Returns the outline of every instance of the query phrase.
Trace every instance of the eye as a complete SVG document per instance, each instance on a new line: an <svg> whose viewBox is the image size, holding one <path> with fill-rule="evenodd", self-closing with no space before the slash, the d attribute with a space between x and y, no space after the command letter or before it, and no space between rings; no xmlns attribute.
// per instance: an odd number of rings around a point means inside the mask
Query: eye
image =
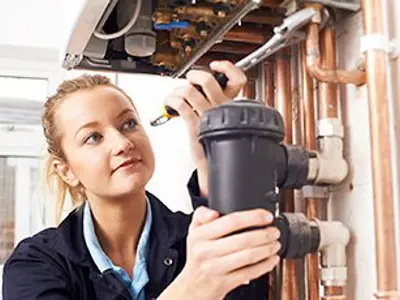
<svg viewBox="0 0 400 300"><path fill-rule="evenodd" d="M92 145L97 143L101 140L102 136L98 133L93 133L91 134L85 138L84 143L87 144Z"/></svg>
<svg viewBox="0 0 400 300"><path fill-rule="evenodd" d="M136 127L137 123L135 119L131 119L124 123L123 127L122 125L122 130L129 129L134 129Z"/></svg>

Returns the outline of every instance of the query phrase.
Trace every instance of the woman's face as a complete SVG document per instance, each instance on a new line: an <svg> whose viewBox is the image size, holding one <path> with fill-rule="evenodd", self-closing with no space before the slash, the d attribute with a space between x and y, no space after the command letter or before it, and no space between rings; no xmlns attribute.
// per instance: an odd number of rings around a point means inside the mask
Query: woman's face
<svg viewBox="0 0 400 300"><path fill-rule="evenodd" d="M83 185L87 196L93 195L103 198L118 198L128 196L143 190L146 184L150 179L154 171L154 156L149 139L139 122L138 117L132 104L121 92L111 86L99 86L89 90L75 92L67 97L60 105L56 113L56 121L62 134L61 145L66 157L67 163L59 163L55 166L59 174L72 186Z"/></svg>

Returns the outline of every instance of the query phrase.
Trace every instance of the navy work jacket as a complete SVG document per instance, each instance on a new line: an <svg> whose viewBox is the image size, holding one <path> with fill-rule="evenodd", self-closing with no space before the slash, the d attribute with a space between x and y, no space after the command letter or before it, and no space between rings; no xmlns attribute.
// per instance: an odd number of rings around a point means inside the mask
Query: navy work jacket
<svg viewBox="0 0 400 300"><path fill-rule="evenodd" d="M91 257L85 243L83 233L83 205L80 208L69 214L57 228L46 229L33 236L20 242L11 255L4 266L3 281L3 300L70 300L74 299L87 300L97 299L102 300L123 300L132 299L129 291L110 269L103 274L99 271ZM147 269L149 277L149 281L145 288L146 299L156 299L176 277L184 267L186 260L186 238L192 215L185 214L180 212L173 213L159 200L151 193L147 193L152 210L153 218L149 244L149 252L147 260ZM199 190L195 171L188 184L189 191L194 208L203 205L207 205L207 199L199 197ZM244 295L249 299L262 299L248 296L253 293L260 294L251 284L231 293L225 299L244 299Z"/></svg>
<svg viewBox="0 0 400 300"><path fill-rule="evenodd" d="M110 300L125 299L131 299L131 294L111 270L103 274L98 270L87 249L83 235L83 205L81 207L69 214L57 228L46 229L35 235L20 242L7 261L4 267L3 282L3 300L20 300L41 299L45 300L88 299L105 299ZM180 212L173 213L159 200L152 193L147 193L153 213L153 221L150 236L147 269L150 279L145 289L147 299L157 298L181 271L186 261L186 238L191 216ZM196 171L187 185L195 207L206 203L206 199L199 197Z"/></svg>

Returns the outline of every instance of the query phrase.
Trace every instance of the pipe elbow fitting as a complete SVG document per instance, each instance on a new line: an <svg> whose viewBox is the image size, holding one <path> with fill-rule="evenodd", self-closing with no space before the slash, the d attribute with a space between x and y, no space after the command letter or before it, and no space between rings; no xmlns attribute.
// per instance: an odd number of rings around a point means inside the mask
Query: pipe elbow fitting
<svg viewBox="0 0 400 300"><path fill-rule="evenodd" d="M347 162L343 157L335 156L322 155L319 153L317 154L318 166L318 170L315 177L314 182L316 184L338 184L342 182L347 176L349 168Z"/></svg>
<svg viewBox="0 0 400 300"><path fill-rule="evenodd" d="M321 281L324 286L345 286L347 279L346 248L350 240L350 230L341 222L324 221L314 220L316 223L320 231L320 244L318 249L321 253Z"/></svg>

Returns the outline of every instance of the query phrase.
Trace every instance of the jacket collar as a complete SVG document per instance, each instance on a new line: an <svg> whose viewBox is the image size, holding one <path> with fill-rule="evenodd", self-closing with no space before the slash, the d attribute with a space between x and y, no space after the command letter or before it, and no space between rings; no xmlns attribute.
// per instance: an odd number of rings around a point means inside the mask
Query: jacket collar
<svg viewBox="0 0 400 300"><path fill-rule="evenodd" d="M152 209L153 219L150 235L150 242L149 261L155 258L150 256L157 254L162 256L163 252L167 252L174 244L179 242L186 238L188 228L190 220L190 216L179 212L175 213L171 212L159 199L150 193L146 192L148 198ZM83 233L83 218L84 206L82 205L69 214L58 227L57 233L51 241L52 248L63 256L77 264L93 268L96 268L84 240ZM177 214L181 216L179 218Z"/></svg>

